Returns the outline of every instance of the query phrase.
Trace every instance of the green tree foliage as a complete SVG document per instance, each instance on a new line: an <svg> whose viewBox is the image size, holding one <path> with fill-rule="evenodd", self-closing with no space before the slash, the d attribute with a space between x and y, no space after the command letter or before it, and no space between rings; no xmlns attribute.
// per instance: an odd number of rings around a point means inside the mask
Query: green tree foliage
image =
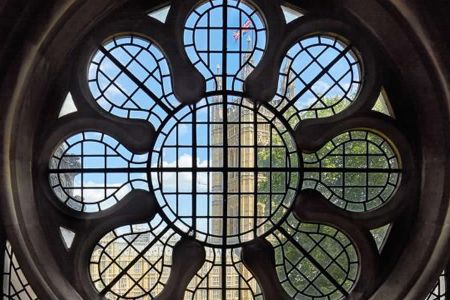
<svg viewBox="0 0 450 300"><path fill-rule="evenodd" d="M283 227L292 236L295 243L289 241L280 233L276 233L277 238L272 237L272 243L276 240L284 240L285 245L276 247L276 262L287 260L288 270L278 270L280 278L287 276L289 280L285 282L284 287L291 296L299 291L319 298L324 295L330 295L330 299L339 299L343 295L336 289L336 283L340 285L346 290L350 290L353 284L352 278L356 278L356 271L352 267L358 260L356 252L347 237L341 232L331 227L315 224L300 223L290 216ZM356 211L362 211L371 209L361 203L371 197L381 193L381 188L389 179L386 173L367 174L363 169L370 168L390 168L384 152L392 150L388 147L380 148L365 141L372 139L374 143L380 143L378 135L370 135L364 131L356 131L351 134L347 133L337 136L333 141L326 144L316 153L304 155L304 164L309 166L330 169L330 172L322 172L306 173L303 188L314 188L318 190L327 198L340 207ZM302 111L292 108L288 109L284 115L292 124L299 121L298 116L302 119L306 119L327 117L343 110L350 104L335 97L324 100L311 109ZM258 166L265 167L286 167L286 152L279 148L259 150L258 157ZM274 172L258 178L258 190L263 192L286 190L286 174L282 172ZM371 231L379 248L383 243L388 232L388 225ZM273 207L277 205L273 197L266 195L257 199L264 207L268 207L270 200ZM299 247L307 251L314 261L322 266L327 271L328 275L324 275L311 260L303 255ZM373 109L388 114L387 106L380 97ZM345 174L332 169L351 168L363 170ZM279 136L275 136L271 143L276 146L282 142ZM297 222L297 228L287 225L290 222ZM383 204L375 201L374 206ZM375 188L368 188L367 185L373 185ZM352 143L351 139L357 139ZM376 154L372 156L367 154Z"/></svg>

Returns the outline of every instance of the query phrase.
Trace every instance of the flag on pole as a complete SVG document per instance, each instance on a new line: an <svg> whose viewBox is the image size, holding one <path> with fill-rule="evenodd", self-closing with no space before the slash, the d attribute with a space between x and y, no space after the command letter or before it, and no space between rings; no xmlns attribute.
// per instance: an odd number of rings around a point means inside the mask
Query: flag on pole
<svg viewBox="0 0 450 300"><path fill-rule="evenodd" d="M249 18L244 24L241 29L236 30L233 34L233 37L235 41L238 41L241 37L241 35L245 35L246 32L249 31L249 28L252 24L251 20Z"/></svg>

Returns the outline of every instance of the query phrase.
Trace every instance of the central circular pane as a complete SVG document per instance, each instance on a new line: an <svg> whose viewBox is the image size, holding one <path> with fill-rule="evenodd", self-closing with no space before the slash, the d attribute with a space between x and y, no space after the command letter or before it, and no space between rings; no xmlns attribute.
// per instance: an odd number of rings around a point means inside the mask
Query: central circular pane
<svg viewBox="0 0 450 300"><path fill-rule="evenodd" d="M242 97L230 96L224 99L220 94L204 99L196 104L182 108L164 123L158 135L149 167L152 187L163 213L176 228L210 245L235 246L267 233L283 218L290 208L299 186L300 178L299 170L301 163L291 132L282 120L268 109Z"/></svg>

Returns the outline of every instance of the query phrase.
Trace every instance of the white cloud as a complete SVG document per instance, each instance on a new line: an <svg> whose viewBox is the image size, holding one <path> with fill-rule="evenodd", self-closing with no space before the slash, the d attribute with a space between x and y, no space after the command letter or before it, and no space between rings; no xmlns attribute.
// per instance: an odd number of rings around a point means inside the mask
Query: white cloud
<svg viewBox="0 0 450 300"><path fill-rule="evenodd" d="M330 88L330 84L324 81L318 81L313 85L312 89L315 93L319 95L319 96L323 94Z"/></svg>
<svg viewBox="0 0 450 300"><path fill-rule="evenodd" d="M125 196L132 190L132 186L129 184L123 185L123 183L116 183L107 185L105 190L103 183L98 183L91 181L85 183L85 187L89 187L89 189L83 189L83 203L94 203L99 202L108 198L113 194L115 195L117 199L121 199ZM81 189L73 189L73 197L81 197Z"/></svg>
<svg viewBox="0 0 450 300"><path fill-rule="evenodd" d="M178 164L179 172L164 172L158 173L153 171L151 175L152 182L155 187L159 187L159 183L158 176L162 177L161 178L161 182L163 186L163 191L169 192L173 192L177 191L177 182L178 184L178 191L185 192L191 192L193 187L193 173L189 170L184 172L183 168L192 168L193 157L187 154L183 154L178 160ZM206 192L210 183L208 186L208 179L207 172L201 172L197 174L197 189ZM173 168L177 167L177 161L170 161L172 162L163 161L162 166L168 168ZM197 161L197 167L204 168L208 166L208 161L199 159Z"/></svg>

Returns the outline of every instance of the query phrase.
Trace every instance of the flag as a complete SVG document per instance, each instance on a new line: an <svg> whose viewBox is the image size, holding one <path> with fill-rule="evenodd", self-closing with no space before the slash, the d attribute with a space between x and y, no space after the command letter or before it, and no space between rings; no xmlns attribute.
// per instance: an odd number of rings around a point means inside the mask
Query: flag
<svg viewBox="0 0 450 300"><path fill-rule="evenodd" d="M249 28L252 24L251 20L249 18L244 24L241 29L239 29L233 33L233 37L235 41L238 41L240 38L242 33L243 36L249 29Z"/></svg>

